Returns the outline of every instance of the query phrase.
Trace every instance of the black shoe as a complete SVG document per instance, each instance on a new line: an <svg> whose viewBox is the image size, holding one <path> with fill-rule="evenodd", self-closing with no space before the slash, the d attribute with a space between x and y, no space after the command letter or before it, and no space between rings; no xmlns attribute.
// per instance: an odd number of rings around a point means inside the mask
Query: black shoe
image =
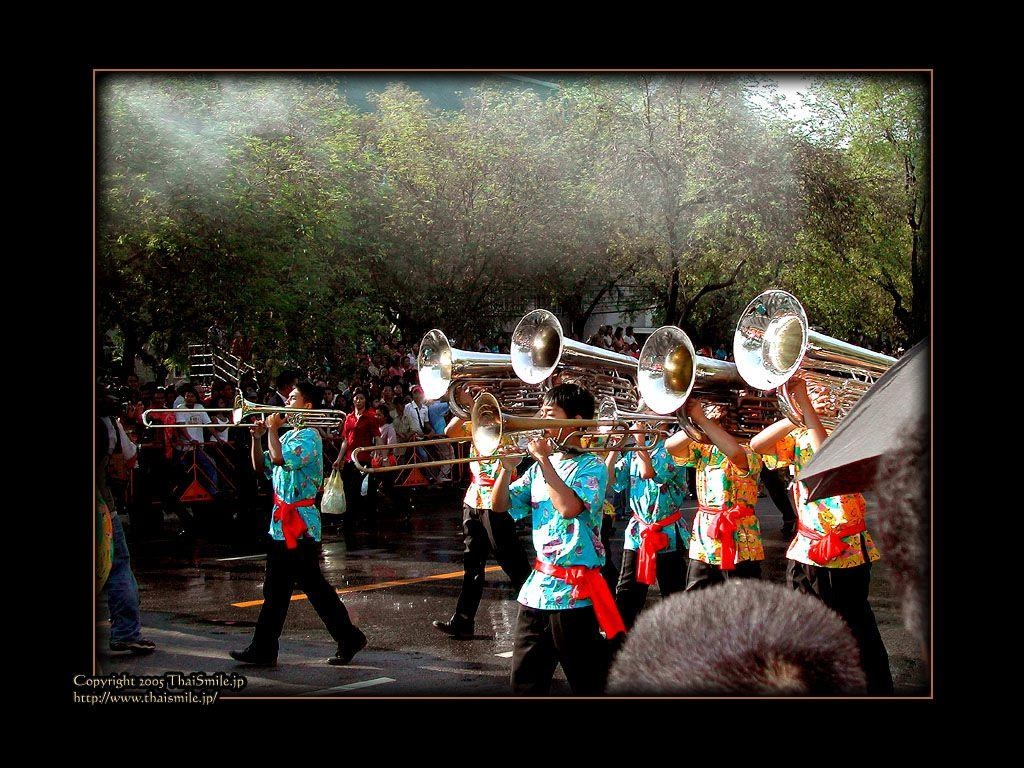
<svg viewBox="0 0 1024 768"><path fill-rule="evenodd" d="M433 620L432 625L440 631L456 639L472 639L474 635L474 626L472 622L468 623L456 616L454 616L447 621Z"/></svg>
<svg viewBox="0 0 1024 768"><path fill-rule="evenodd" d="M234 659L240 662L256 666L276 666L277 661L276 657L260 655L250 648L242 650L230 650L229 655Z"/></svg>
<svg viewBox="0 0 1024 768"><path fill-rule="evenodd" d="M364 648L367 643L367 637L357 628L353 627L352 634L348 644L344 646L339 646L335 655L327 659L327 664L338 666L343 666L349 664L354 655Z"/></svg>
<svg viewBox="0 0 1024 768"><path fill-rule="evenodd" d="M156 647L152 641L140 638L135 640L117 641L112 641L109 646L111 651L118 652L129 652L135 655L144 655L154 652Z"/></svg>

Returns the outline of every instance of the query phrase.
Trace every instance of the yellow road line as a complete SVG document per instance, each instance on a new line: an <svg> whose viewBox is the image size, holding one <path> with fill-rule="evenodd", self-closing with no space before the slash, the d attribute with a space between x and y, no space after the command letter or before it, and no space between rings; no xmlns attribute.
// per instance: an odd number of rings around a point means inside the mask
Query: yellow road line
<svg viewBox="0 0 1024 768"><path fill-rule="evenodd" d="M340 595L368 591L425 582L433 580L441 580L462 577L465 573L461 571L446 573L410 579L390 581L335 590ZM263 599L233 603L231 605L238 608L248 608L263 605ZM291 596L291 601L306 600L307 596L303 593ZM500 570L500 565L485 567L485 573Z"/></svg>

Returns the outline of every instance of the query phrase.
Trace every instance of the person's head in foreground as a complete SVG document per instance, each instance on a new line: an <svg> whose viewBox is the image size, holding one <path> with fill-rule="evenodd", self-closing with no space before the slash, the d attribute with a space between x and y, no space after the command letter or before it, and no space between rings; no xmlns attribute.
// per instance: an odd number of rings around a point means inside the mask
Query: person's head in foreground
<svg viewBox="0 0 1024 768"><path fill-rule="evenodd" d="M676 593L642 614L627 638L610 671L607 692L612 695L745 696L852 695L864 693L866 685L855 641L842 619L820 601L777 584L759 581L733 581L704 590Z"/></svg>

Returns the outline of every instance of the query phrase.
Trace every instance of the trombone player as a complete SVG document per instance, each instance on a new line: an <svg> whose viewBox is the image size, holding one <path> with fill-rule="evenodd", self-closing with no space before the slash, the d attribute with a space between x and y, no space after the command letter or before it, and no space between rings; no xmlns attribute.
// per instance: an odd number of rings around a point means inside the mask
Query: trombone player
<svg viewBox="0 0 1024 768"><path fill-rule="evenodd" d="M255 472L266 473L273 482L273 509L269 529L271 540L268 550L263 603L250 644L244 650L230 650L230 656L241 663L271 667L277 662L279 639L289 607L293 588L297 585L305 594L337 644L336 653L326 661L332 665L346 665L366 644L366 637L352 622L337 593L326 580L320 568L321 546L321 521L315 498L323 480L323 451L321 435L314 427L300 427L289 431L283 438L279 434L286 418L277 412L253 423L252 462ZM289 408L312 409L319 405L320 390L304 379L288 393L286 404ZM262 452L259 439L266 432L268 451Z"/></svg>
<svg viewBox="0 0 1024 768"><path fill-rule="evenodd" d="M474 623L485 583L485 569L487 558L491 552L510 580L517 595L531 572L530 563L517 534L515 522L509 514L492 513L492 492L501 464L507 464L513 480L518 459L491 460L470 462L471 481L464 498L463 508L464 580L454 613L448 620L433 620L432 625L438 630L457 639L471 639L474 634ZM444 434L450 438L468 437L472 432L472 423L457 416L450 419ZM456 396L466 411L473 407L468 385L464 384L457 389ZM470 446L470 456L477 455L475 446Z"/></svg>
<svg viewBox="0 0 1024 768"><path fill-rule="evenodd" d="M516 521L530 515L537 558L519 594L519 608L515 630L511 682L512 693L523 695L547 695L555 668L560 662L574 695L600 695L604 689L608 667L608 643L625 629L607 584L599 572L606 556L600 537L607 471L603 462L592 453L581 452L581 433L563 425L529 441L527 450L536 461L521 478L511 483L511 471L503 462L493 487L492 508L495 515L509 512ZM564 420L593 419L595 407L594 396L578 385L566 383L555 386L544 394L540 418Z"/></svg>

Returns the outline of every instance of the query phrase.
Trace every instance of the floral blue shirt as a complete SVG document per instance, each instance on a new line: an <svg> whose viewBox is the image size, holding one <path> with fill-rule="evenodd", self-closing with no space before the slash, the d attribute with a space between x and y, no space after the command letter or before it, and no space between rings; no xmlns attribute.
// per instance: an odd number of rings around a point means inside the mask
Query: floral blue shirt
<svg viewBox="0 0 1024 768"><path fill-rule="evenodd" d="M561 567L584 566L590 568L599 567L605 563L605 551L600 539L603 504L608 473L604 463L592 453L576 455L562 454L560 458L551 457L551 464L560 478L583 502L585 509L575 518L563 518L551 501L548 487L538 464L531 465L524 475L509 486L510 506L509 512L516 521L532 514L533 541L538 560ZM590 599L571 600L572 587L559 579L533 570L523 586L518 598L519 602L528 607L546 610L561 610L587 607L593 603Z"/></svg>
<svg viewBox="0 0 1024 768"><path fill-rule="evenodd" d="M627 452L615 463L614 491L621 491L628 488L630 510L636 517L631 517L625 532L624 549L639 550L641 541L639 518L647 523L652 523L670 516L681 507L681 496L677 490L676 475L685 475L685 469L677 466L666 450L662 441L650 452L651 462L656 476L650 480L642 478L642 462L634 451ZM684 521L680 520L663 528L662 532L668 536L669 544L659 552L670 552L678 550L680 537L684 548L689 545L689 534Z"/></svg>
<svg viewBox="0 0 1024 768"><path fill-rule="evenodd" d="M316 497L323 481L323 461L322 440L317 430L310 428L290 430L281 437L281 445L284 464L279 467L271 463L269 451L264 451L265 473L272 481L275 494L287 503ZM317 541L321 541L321 522L319 508L315 505L296 508L308 528L306 535ZM272 512L269 532L274 540L285 541L280 521L272 519L277 507L275 503Z"/></svg>

